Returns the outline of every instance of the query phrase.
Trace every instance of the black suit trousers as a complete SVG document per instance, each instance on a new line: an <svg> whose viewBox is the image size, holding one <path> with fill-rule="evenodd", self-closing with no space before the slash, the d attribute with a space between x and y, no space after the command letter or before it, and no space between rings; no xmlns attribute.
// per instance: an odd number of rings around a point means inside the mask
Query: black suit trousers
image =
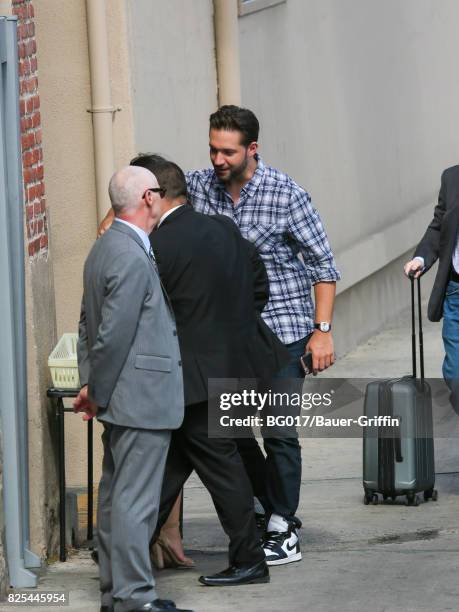
<svg viewBox="0 0 459 612"><path fill-rule="evenodd" d="M165 522L180 491L194 469L211 496L224 531L229 536L229 565L255 564L265 558L258 539L253 504L253 491L234 439L208 438L207 402L186 406L183 424L178 430L173 431L164 476L157 530L157 533Z"/></svg>

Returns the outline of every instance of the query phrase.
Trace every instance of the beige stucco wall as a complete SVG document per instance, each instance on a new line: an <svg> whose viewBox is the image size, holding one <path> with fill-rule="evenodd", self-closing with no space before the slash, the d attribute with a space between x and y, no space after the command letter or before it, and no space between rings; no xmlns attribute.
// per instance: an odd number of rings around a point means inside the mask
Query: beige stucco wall
<svg viewBox="0 0 459 612"><path fill-rule="evenodd" d="M188 3L181 0L169 0L165 2L152 2L148 0L127 0L128 7L130 52L135 143L137 152L155 152L163 154L174 160L185 169L204 167L208 165L208 117L217 107L217 92L212 0L194 0Z"/></svg>
<svg viewBox="0 0 459 612"><path fill-rule="evenodd" d="M37 43L39 54L39 83L40 89L46 188L50 217L51 236L55 260L54 276L58 333L77 331L81 293L82 263L95 237L96 223L94 179L94 164L91 121L91 115L86 111L90 106L90 88L85 4L83 0L67 0L63 11L60 0L34 0Z"/></svg>
<svg viewBox="0 0 459 612"><path fill-rule="evenodd" d="M77 332L82 286L82 266L96 234L96 221L93 144L92 140L91 117L87 110L90 106L90 89L85 5L84 0L66 0L64 11L60 0L36 0L34 4L37 42L39 57L39 85L40 89L46 193L49 210L51 242L54 256L54 281L58 338L63 332ZM68 414L66 418L66 444L67 486L77 485L85 483L85 455L83 450L86 446L85 428L79 417Z"/></svg>
<svg viewBox="0 0 459 612"><path fill-rule="evenodd" d="M49 370L47 366L47 358L56 341L56 333L52 254L52 243L48 257L31 260L26 256L25 275L26 297L27 366L28 384L28 396L29 480L30 516L30 543L32 551L42 558L46 558L56 550L58 534L58 511L57 448L58 440L57 422L45 394L46 389L50 384Z"/></svg>
<svg viewBox="0 0 459 612"><path fill-rule="evenodd" d="M50 212L50 228L54 259L54 281L58 338L63 332L77 332L82 286L82 272L84 261L95 238L97 226L96 214L92 115L86 111L91 107L91 90L87 34L86 5L84 0L66 0L65 5L59 0L35 0L36 31L39 54L39 78L43 132L43 142L47 199ZM124 0L111 0L106 3L112 101L114 106L123 108L113 115L114 158L116 167L126 164L135 152L133 135L126 26L126 4ZM66 465L67 487L86 486L86 427L79 416L66 414ZM101 458L100 425L96 424L94 432L94 475L96 485L100 476Z"/></svg>

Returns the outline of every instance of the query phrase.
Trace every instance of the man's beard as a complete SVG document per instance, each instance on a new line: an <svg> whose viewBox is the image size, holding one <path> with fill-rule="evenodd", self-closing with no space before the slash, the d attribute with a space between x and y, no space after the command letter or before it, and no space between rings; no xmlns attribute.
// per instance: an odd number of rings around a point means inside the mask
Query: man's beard
<svg viewBox="0 0 459 612"><path fill-rule="evenodd" d="M232 168L226 178L219 178L223 183L228 184L236 182L242 182L243 177L248 165L248 156L246 151L244 160L236 167Z"/></svg>

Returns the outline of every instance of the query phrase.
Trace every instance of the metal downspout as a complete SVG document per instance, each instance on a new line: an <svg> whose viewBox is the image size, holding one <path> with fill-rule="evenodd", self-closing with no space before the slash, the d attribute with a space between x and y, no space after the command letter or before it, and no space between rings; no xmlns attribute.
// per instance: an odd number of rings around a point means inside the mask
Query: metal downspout
<svg viewBox="0 0 459 612"><path fill-rule="evenodd" d="M106 13L106 0L86 0L88 39L91 86L92 106L88 111L92 113L93 123L97 216L100 223L111 205L108 194L108 184L114 170L113 135L112 127L113 115L118 109L113 107L111 101L107 32Z"/></svg>
<svg viewBox="0 0 459 612"><path fill-rule="evenodd" d="M28 436L25 310L24 267L24 240L23 229L24 219L22 169L19 122L19 90L17 44L17 17L0 17L0 176L2 180L0 184L0 256L2 263L0 270L0 341L2 352L0 359L0 410L3 439L3 492L6 548L10 585L20 588L36 586L37 576L25 567L40 567L40 559L29 548Z"/></svg>

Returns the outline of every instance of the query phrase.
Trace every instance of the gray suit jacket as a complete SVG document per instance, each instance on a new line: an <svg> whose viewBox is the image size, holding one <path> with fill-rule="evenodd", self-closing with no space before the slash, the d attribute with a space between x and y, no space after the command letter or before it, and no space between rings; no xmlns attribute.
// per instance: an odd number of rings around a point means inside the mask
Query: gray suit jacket
<svg viewBox="0 0 459 612"><path fill-rule="evenodd" d="M156 268L146 252L139 236L128 226L115 221L110 229L93 245L84 267L84 290L79 328L78 359L81 385L88 384L89 396L100 408L98 418L107 422L128 427L148 429L172 429L180 427L183 417L183 385L181 360L174 318L171 310L165 300Z"/></svg>

